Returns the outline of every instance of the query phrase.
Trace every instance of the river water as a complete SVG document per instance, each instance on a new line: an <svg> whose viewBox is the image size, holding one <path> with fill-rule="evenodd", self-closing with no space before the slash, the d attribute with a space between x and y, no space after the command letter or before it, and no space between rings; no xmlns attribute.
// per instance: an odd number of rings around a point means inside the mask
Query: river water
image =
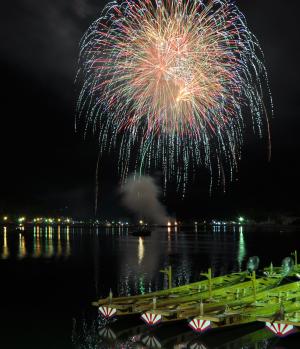
<svg viewBox="0 0 300 349"><path fill-rule="evenodd" d="M269 265L271 261L276 265L300 245L299 232L283 232L279 230L251 230L242 226L231 229L220 227L205 230L195 228L178 230L174 228L154 230L151 237L144 238L132 237L125 228L83 228L62 226L60 227L28 227L23 231L17 231L12 227L1 227L0 236L0 319L1 348L28 348L54 349L139 348L202 348L245 348L300 348L300 333L278 340L260 324L254 324L237 329L205 334L200 336L193 333L185 322L173 325L162 326L149 331L139 318L121 319L102 330L96 328L97 311L89 305L95 299L107 296L111 288L114 295L132 295L167 288L167 277L158 271L171 265L173 273L173 286L184 284L199 280L199 274L211 267L215 276L244 269L249 256L258 255L262 265Z"/></svg>

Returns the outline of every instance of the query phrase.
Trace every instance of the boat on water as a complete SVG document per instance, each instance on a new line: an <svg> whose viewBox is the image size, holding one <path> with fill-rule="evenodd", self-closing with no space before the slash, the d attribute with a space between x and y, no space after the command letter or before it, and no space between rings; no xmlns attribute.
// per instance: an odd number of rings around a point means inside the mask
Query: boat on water
<svg viewBox="0 0 300 349"><path fill-rule="evenodd" d="M147 325L154 326L160 323L171 323L177 321L187 320L191 328L198 333L202 333L208 329L242 325L257 321L257 319L263 317L276 319L276 314L282 306L287 314L292 314L286 320L286 325L291 326L288 321L294 321L295 326L300 326L300 281L294 282L291 277L298 278L300 265L291 263L290 257L283 259L282 267L265 269L262 276L256 275L258 257L250 257L251 263L247 265L247 271L216 277L212 277L211 269L203 275L207 278L195 283L141 295L124 297L113 297L112 292L107 298L98 300L92 304L98 307L101 314L108 319L116 315L120 316L140 313L142 318ZM171 268L160 271L169 274L169 286L171 286ZM278 335L280 335L281 327L279 326Z"/></svg>
<svg viewBox="0 0 300 349"><path fill-rule="evenodd" d="M149 304L138 302L135 309L141 312L143 320L151 325L160 322L178 321L184 319L188 319L195 316L195 314L199 314L199 310L202 306L202 311L218 311L222 312L226 308L231 305L239 304L241 302L246 305L256 301L258 293L264 297L263 292L279 286L283 281L291 284L291 278L295 276L298 280L299 265L292 263L289 256L282 261L282 267L276 269L276 273L274 270L257 278L255 270L248 274L249 281L242 281L219 288L207 290L192 294L181 294L178 298L158 299L153 306L149 308ZM250 257L248 261L252 262L259 257ZM248 262L248 266L253 266L253 263ZM254 263L256 270L259 263Z"/></svg>
<svg viewBox="0 0 300 349"><path fill-rule="evenodd" d="M111 291L108 297L92 303L95 306L99 308L99 310L103 316L109 318L116 315L120 316L140 313L144 309L153 309L153 302L159 305L162 302L170 300L173 302L178 302L182 297L191 296L198 294L210 294L211 291L215 289L219 289L242 282L247 277L247 272L234 273L216 277L212 277L211 269L210 268L207 274L202 274L206 279L193 283L176 287L171 287L167 289L153 292L141 295L122 297L113 297Z"/></svg>
<svg viewBox="0 0 300 349"><path fill-rule="evenodd" d="M285 302L281 303L278 309L275 313L273 308L270 312L265 312L262 317L257 317L256 320L260 322L264 322L268 330L277 336L282 337L300 330L300 298L298 295L298 301L293 301Z"/></svg>
<svg viewBox="0 0 300 349"><path fill-rule="evenodd" d="M296 277L300 280L300 264L298 264L298 260L297 251L294 252L290 255L294 257L287 257L282 260L282 264L278 267L274 267L272 263L271 263L269 267L264 268L264 274L267 275L274 275L280 273L284 275L287 275Z"/></svg>
<svg viewBox="0 0 300 349"><path fill-rule="evenodd" d="M242 302L235 302L228 305L223 310L215 308L206 309L202 314L189 320L190 327L196 332L200 333L210 329L238 326L257 321L265 322L267 328L280 337L284 336L294 331L296 327L300 327L300 281L289 283L281 286L258 293L254 301L253 297L249 297L239 300ZM279 314L282 318L278 317Z"/></svg>
<svg viewBox="0 0 300 349"><path fill-rule="evenodd" d="M146 226L141 226L136 229L137 230L132 231L131 235L139 237L146 237L151 235L152 231Z"/></svg>
<svg viewBox="0 0 300 349"><path fill-rule="evenodd" d="M185 320L196 317L200 314L213 314L226 312L226 309L231 306L255 302L258 295L279 285L282 279L280 276L266 277L261 277L257 278L254 271L250 277L249 275L250 280L239 283L233 285L212 290L211 293L207 292L198 293L188 296L182 297L174 302L167 300L158 304L156 304L155 309L147 309L142 315L142 319L152 325L159 322L165 322Z"/></svg>
<svg viewBox="0 0 300 349"><path fill-rule="evenodd" d="M25 231L25 227L23 225L19 225L15 228L16 232L24 232Z"/></svg>

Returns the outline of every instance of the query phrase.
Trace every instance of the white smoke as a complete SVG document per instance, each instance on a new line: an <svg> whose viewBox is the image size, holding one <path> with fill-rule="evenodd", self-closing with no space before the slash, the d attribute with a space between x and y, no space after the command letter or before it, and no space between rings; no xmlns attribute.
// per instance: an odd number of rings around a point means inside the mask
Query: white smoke
<svg viewBox="0 0 300 349"><path fill-rule="evenodd" d="M123 205L136 215L137 219L142 219L150 223L165 225L167 224L168 218L165 207L160 203L159 198L161 192L159 188L152 177L148 176L138 176L140 177L131 176L127 181L121 188L122 200Z"/></svg>

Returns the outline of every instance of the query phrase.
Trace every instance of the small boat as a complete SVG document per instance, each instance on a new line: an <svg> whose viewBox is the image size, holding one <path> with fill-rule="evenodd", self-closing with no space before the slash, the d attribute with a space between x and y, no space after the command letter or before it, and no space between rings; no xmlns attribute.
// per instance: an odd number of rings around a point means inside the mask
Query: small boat
<svg viewBox="0 0 300 349"><path fill-rule="evenodd" d="M167 289L141 295L118 297L113 297L112 293L110 293L109 297L93 302L93 306L99 307L99 310L104 312L103 316L109 318L115 315L121 316L123 315L136 314L141 312L142 308L151 309L153 304L154 297L158 306L162 302L172 299L176 302L181 299L181 297L189 295L190 296L204 292L209 294L209 288L213 289L218 289L242 282L245 278L247 274L246 272L234 273L216 277L211 277L211 272L208 272L209 279L203 279L200 281L185 285L174 287Z"/></svg>
<svg viewBox="0 0 300 349"><path fill-rule="evenodd" d="M300 327L300 302L296 300L292 300L288 303L283 301L277 308L273 309L267 313L266 311L263 317L259 317L255 319L260 322L264 322L267 329L272 333L279 337L284 337L288 335L299 331Z"/></svg>
<svg viewBox="0 0 300 349"><path fill-rule="evenodd" d="M15 229L17 233L21 234L25 234L26 233L25 228L23 225L20 225L15 228Z"/></svg>
<svg viewBox="0 0 300 349"><path fill-rule="evenodd" d="M277 272L273 270L266 273L264 277L260 277L256 278L256 272L254 271L248 275L249 281L245 281L231 285L218 289L205 289L200 292L192 294L182 294L176 299L158 299L155 304L155 307L150 308L148 304L140 304L140 302L136 304L136 310L144 313L142 317L147 315L146 321L153 323L152 318L159 318L159 322L180 321L178 320L193 318L202 307L208 317L214 318L216 313L221 313L230 306L238 307L242 308L254 302L258 299L262 299L267 295L269 290L278 287L287 276L292 277L295 273L295 267L287 268L284 266L292 264L289 257L284 259L281 268L274 268ZM292 284L290 279L285 281L289 281L287 288ZM253 260L252 256L249 260ZM226 318L223 315L222 319ZM214 322L209 319L209 322Z"/></svg>
<svg viewBox="0 0 300 349"><path fill-rule="evenodd" d="M300 318L298 314L300 310L300 302L298 301L300 294L300 281L283 285L276 288L270 289L257 293L254 301L253 297L248 297L241 299L238 305L238 301L227 304L225 310L209 307L197 317L190 320L189 324L192 329L199 333L203 332L208 329L220 328L234 326L251 323L256 321L265 322L267 328L280 337L284 336L290 333L294 332L295 328L300 326ZM277 317L280 312L282 317Z"/></svg>
<svg viewBox="0 0 300 349"><path fill-rule="evenodd" d="M265 291L269 290L278 286L283 278L277 276L271 277L262 277L256 278L255 273L248 282L246 281L218 289L214 289L210 292L206 290L201 292L190 295L182 296L178 299L166 300L159 302L157 301L155 305L155 309L145 308L138 307L138 310L144 311L142 318L147 322L143 317L145 314L150 320L155 316L159 317L160 322L178 321L195 317L205 311L206 319L211 321L212 314L218 313L222 313L230 306L234 306L247 305L253 303L259 295Z"/></svg>
<svg viewBox="0 0 300 349"><path fill-rule="evenodd" d="M143 226L139 227L136 231L135 229L132 233L133 236L142 236L140 237L150 236L151 234L151 230L145 226Z"/></svg>

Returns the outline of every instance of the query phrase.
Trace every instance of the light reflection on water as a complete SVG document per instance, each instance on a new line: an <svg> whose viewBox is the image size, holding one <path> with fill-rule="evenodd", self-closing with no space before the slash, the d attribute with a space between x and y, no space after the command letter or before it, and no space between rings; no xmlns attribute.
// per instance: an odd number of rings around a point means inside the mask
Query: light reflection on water
<svg viewBox="0 0 300 349"><path fill-rule="evenodd" d="M2 227L2 240L0 233L0 238L2 241L2 251L1 258L4 259L9 259L8 258L21 260L26 258L30 258L39 259L37 258L47 259L63 257L67 258L72 255L72 251L70 235L70 226L62 227L59 226L55 228L51 226L42 227L38 226L34 226L30 232L24 229L20 230L11 229L9 232L7 227Z"/></svg>
<svg viewBox="0 0 300 349"><path fill-rule="evenodd" d="M182 326L179 328L175 328L166 336L162 328L158 329L150 329L143 325L131 327L126 326L117 330L108 326L100 328L95 324L89 328L85 323L80 329L80 325L75 324L73 331L73 341L75 349L89 349L93 348L98 349L102 348L119 349L129 348L140 349L150 348L155 349L165 348L176 349L259 349L279 348L275 345L280 341L271 332L265 329L258 329L252 326L247 330L238 330L234 333L232 330L228 333L221 333L210 336L208 332L204 335L200 335L193 332ZM218 343L217 339L218 335L220 339ZM280 349L286 348L280 345ZM95 346L91 345L95 342Z"/></svg>
<svg viewBox="0 0 300 349"><path fill-rule="evenodd" d="M129 295L153 291L159 289L168 287L168 280L167 275L159 273L159 270L172 265L172 285L177 286L199 280L200 273L211 267L215 276L241 270L245 267L246 259L251 256L246 238L250 233L242 226L230 230L225 226L215 226L210 230L196 226L194 230L184 231L177 228L158 229L152 232L152 236L147 238L131 236L127 228L77 228L70 226L34 226L23 231L3 227L0 236L1 259L8 259L25 260L30 258L37 259L69 258L84 259L93 258L94 280L93 282L96 296L105 296L112 289L114 294L123 295ZM102 279L101 274L105 268L113 268L113 274L109 285Z"/></svg>
<svg viewBox="0 0 300 349"><path fill-rule="evenodd" d="M140 265L142 263L144 256L145 251L144 246L144 239L141 237L139 237L138 254L138 264Z"/></svg>
<svg viewBox="0 0 300 349"><path fill-rule="evenodd" d="M245 258L246 254L246 250L244 236L243 230L244 230L243 226L240 226L239 229L239 241L238 258L238 263L239 271L243 270L242 269L242 264Z"/></svg>
<svg viewBox="0 0 300 349"><path fill-rule="evenodd" d="M1 258L3 259L7 259L9 256L10 255L8 246L7 241L7 229L6 227L2 228L4 229L3 234L3 240L2 253Z"/></svg>
<svg viewBox="0 0 300 349"><path fill-rule="evenodd" d="M128 295L144 293L168 287L167 276L158 271L172 265L173 282L175 286L199 280L200 274L212 266L214 275L224 274L245 269L246 260L253 255L261 256L262 265L269 265L271 261L278 265L284 257L294 250L299 240L297 233L288 235L274 232L270 236L266 233L255 233L242 226L232 229L220 226L209 229L197 226L192 230L187 230L171 228L154 230L151 237L143 238L132 237L127 228L76 228L72 226L37 226L23 230L16 230L11 227L1 227L0 236L0 256L5 266L10 260L14 265L24 265L31 260L29 273L34 268L44 269L42 261L46 260L47 266L55 265L62 266L68 263L68 273L73 270L73 274L80 284L84 279L84 288L88 289L87 303L108 294L111 288L114 295ZM169 339L156 338L163 348L210 348L214 347L200 338L193 337L191 330L184 338L174 338L175 332ZM230 344L218 345L223 349L255 348L251 338L244 338L242 342L233 336L234 341ZM259 342L256 347L260 349L267 348L274 338ZM84 267L92 273L88 278L80 274L79 265ZM146 348L145 343L127 347ZM272 239L273 245L266 253L267 244ZM63 268L56 268L55 273L64 273ZM99 345L99 337L97 349L106 348ZM34 286L39 287L39 280ZM61 275L61 280L66 275ZM116 344L113 348L119 348Z"/></svg>
<svg viewBox="0 0 300 349"><path fill-rule="evenodd" d="M19 240L18 257L20 259L24 259L22 258L26 257L27 252L26 251L26 245L25 238L20 232L19 234Z"/></svg>
<svg viewBox="0 0 300 349"><path fill-rule="evenodd" d="M132 237L127 228L76 228L72 226L35 226L21 231L5 227L1 227L0 239L1 259L8 259L25 260L31 258L35 259L72 258L84 260L93 259L94 279L94 286L96 296L102 296L107 294L111 287L114 294L123 295L129 295L147 292L168 287L168 276L158 271L172 265L173 287L199 280L200 272L205 272L210 266L215 276L245 269L246 259L255 254L260 255L263 244L255 244L255 240L247 230L242 226L230 230L225 226L215 226L210 230L197 226L192 230L181 230L176 227L172 228L154 230L150 238ZM110 275L109 286L102 277L103 269L112 268L113 275ZM284 239L279 235L271 236L280 240L277 247L282 250ZM291 250L282 251L281 259L289 254ZM269 265L270 261L268 259L265 264Z"/></svg>
<svg viewBox="0 0 300 349"><path fill-rule="evenodd" d="M168 280L167 275L159 273L159 270L172 265L173 287L199 280L199 274L211 266L215 275L241 270L246 257L247 251L243 228L241 226L238 232L227 232L226 227L220 226L213 227L212 231L201 230L196 225L193 231L182 231L176 227L153 231L150 238L136 238L130 235L128 228L103 228L89 229L66 226L35 226L22 231L16 231L3 227L0 237L2 253L0 258L5 259L9 258L22 260L30 258L39 259L68 258L88 258L87 254L93 257L94 273L94 283L97 296L105 295L112 287L114 294L129 295L153 291L159 289L168 287ZM115 273L111 285L107 285L100 277L104 267L108 268L107 263L111 264Z"/></svg>

